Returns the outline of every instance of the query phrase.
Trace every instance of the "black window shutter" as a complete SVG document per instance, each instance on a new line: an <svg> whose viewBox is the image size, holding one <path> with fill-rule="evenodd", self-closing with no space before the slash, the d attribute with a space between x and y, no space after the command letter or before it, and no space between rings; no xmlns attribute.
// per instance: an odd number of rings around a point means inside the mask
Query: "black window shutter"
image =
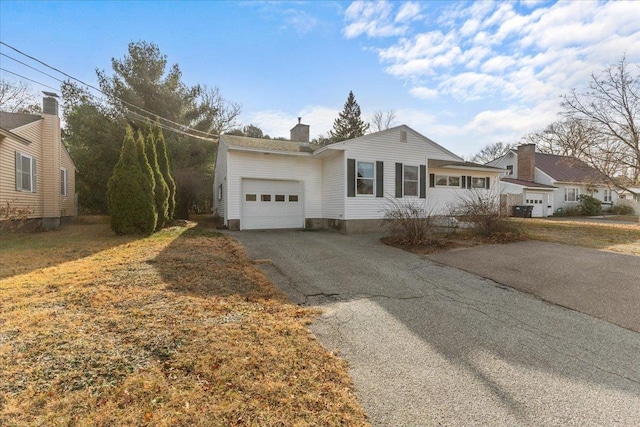
<svg viewBox="0 0 640 427"><path fill-rule="evenodd" d="M398 198L402 198L403 191L403 167L402 163L396 163L395 185L395 197Z"/></svg>
<svg viewBox="0 0 640 427"><path fill-rule="evenodd" d="M471 176L467 176L467 187L468 189L472 189L472 187L473 189L472 180Z"/></svg>
<svg viewBox="0 0 640 427"><path fill-rule="evenodd" d="M384 189L383 185L384 179L384 165L382 161L376 161L376 197L384 197Z"/></svg>
<svg viewBox="0 0 640 427"><path fill-rule="evenodd" d="M426 198L426 165L420 165L420 184L419 182L420 188L420 198Z"/></svg>
<svg viewBox="0 0 640 427"><path fill-rule="evenodd" d="M466 176L462 176L461 183L461 187L464 189L468 188L467 187L466 180Z"/></svg>
<svg viewBox="0 0 640 427"><path fill-rule="evenodd" d="M356 159L347 159L347 197L355 197L356 189Z"/></svg>
<svg viewBox="0 0 640 427"><path fill-rule="evenodd" d="M486 177L485 183L485 187L486 189L490 189L490 177Z"/></svg>
<svg viewBox="0 0 640 427"><path fill-rule="evenodd" d="M435 174L431 173L433 174L429 174L430 183L429 185L431 188L435 187Z"/></svg>

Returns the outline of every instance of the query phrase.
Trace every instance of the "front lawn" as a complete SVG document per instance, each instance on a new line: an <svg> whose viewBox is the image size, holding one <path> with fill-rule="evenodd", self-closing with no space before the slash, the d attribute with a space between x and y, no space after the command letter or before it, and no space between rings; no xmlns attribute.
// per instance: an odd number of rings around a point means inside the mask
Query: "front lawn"
<svg viewBox="0 0 640 427"><path fill-rule="evenodd" d="M367 425L366 418L354 396L344 362L325 350L306 327L316 313L289 303L253 265L238 242L203 226L175 227L146 238L127 238L114 236L103 222L68 226L61 231L0 236L0 425L89 425L218 426L241 425Z"/></svg>

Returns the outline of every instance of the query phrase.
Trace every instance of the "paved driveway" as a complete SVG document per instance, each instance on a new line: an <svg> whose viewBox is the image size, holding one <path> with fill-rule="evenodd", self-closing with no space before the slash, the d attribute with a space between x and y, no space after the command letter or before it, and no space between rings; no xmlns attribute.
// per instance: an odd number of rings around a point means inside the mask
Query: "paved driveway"
<svg viewBox="0 0 640 427"><path fill-rule="evenodd" d="M272 260L273 265L262 264L271 279L296 302L321 306L325 313L310 327L329 350L336 350L348 361L358 396L374 426L457 425L527 426L552 425L638 425L640 399L640 334L588 315L553 305L461 270L445 266L381 244L372 235L350 236L327 232L230 232L246 246L251 257Z"/></svg>

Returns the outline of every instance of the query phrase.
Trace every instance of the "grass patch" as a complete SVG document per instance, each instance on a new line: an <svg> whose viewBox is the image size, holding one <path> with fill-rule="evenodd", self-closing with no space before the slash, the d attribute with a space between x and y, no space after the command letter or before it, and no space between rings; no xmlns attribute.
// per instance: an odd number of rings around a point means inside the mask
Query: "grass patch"
<svg viewBox="0 0 640 427"><path fill-rule="evenodd" d="M105 223L75 224L55 232L3 236L0 245L0 425L164 425L168 426L291 425L367 425L366 417L354 397L344 362L327 352L305 327L317 313L288 303L247 257L242 247L235 240L204 227L173 227L143 239L116 237Z"/></svg>
<svg viewBox="0 0 640 427"><path fill-rule="evenodd" d="M545 219L520 219L512 218L513 222L519 224L530 239L567 244L634 255L640 255L640 226L629 224L606 223L579 221L560 221Z"/></svg>

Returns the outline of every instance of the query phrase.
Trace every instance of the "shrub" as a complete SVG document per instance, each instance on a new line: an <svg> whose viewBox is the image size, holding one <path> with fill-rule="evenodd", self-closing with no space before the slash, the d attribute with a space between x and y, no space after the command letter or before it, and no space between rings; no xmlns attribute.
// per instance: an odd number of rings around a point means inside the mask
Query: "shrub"
<svg viewBox="0 0 640 427"><path fill-rule="evenodd" d="M34 211L31 207L18 208L10 201L6 201L5 205L0 205L0 232L9 231L13 232L23 226L29 217Z"/></svg>
<svg viewBox="0 0 640 427"><path fill-rule="evenodd" d="M450 208L451 215L459 218L463 221L471 224L474 231L483 236L489 236L498 233L511 230L510 224L507 218L501 215L500 206L499 195L476 190L468 190L460 198L459 202Z"/></svg>
<svg viewBox="0 0 640 427"><path fill-rule="evenodd" d="M392 236L401 238L412 244L420 244L430 240L434 230L431 213L427 208L427 204L426 200L419 201L413 200L394 199L386 199L386 206L384 211L385 223L386 228Z"/></svg>
<svg viewBox="0 0 640 427"><path fill-rule="evenodd" d="M587 195L581 195L577 198L579 199L579 203L578 207L582 215L593 216L602 214L602 202L594 197Z"/></svg>
<svg viewBox="0 0 640 427"><path fill-rule="evenodd" d="M143 171L139 157L140 153L144 153L144 142L141 136L135 140L131 127L127 126L126 134L123 143L119 160L114 169L107 185L107 198L109 206L111 228L117 234L123 234L150 233L154 231L157 219L154 196L150 184L149 178Z"/></svg>
<svg viewBox="0 0 640 427"><path fill-rule="evenodd" d="M610 211L610 213L620 215L634 215L634 209L630 204L624 203L618 203L620 204L613 205Z"/></svg>

